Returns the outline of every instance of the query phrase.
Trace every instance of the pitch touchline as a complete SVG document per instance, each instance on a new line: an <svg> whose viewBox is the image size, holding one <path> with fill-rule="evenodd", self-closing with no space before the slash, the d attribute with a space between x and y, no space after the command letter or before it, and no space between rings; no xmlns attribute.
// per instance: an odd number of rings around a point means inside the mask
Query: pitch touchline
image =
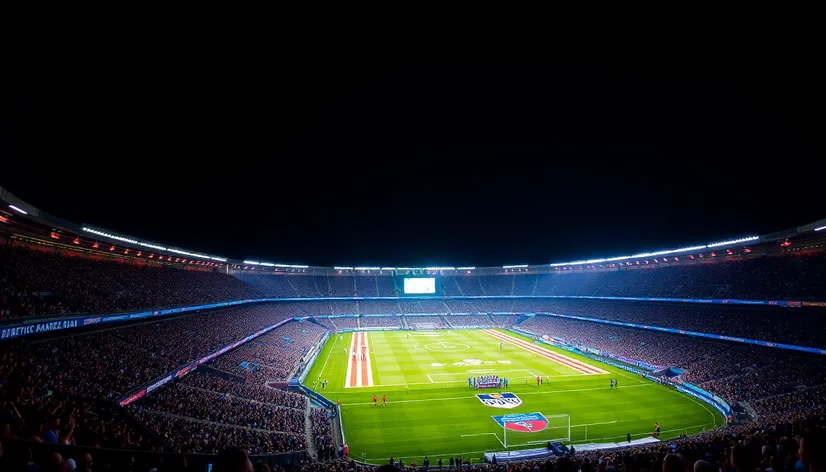
<svg viewBox="0 0 826 472"><path fill-rule="evenodd" d="M338 338L336 337L330 350L329 351L324 364L320 372L320 375L323 376L323 373L329 360L331 354L335 348L335 344L337 343Z"/></svg>
<svg viewBox="0 0 826 472"><path fill-rule="evenodd" d="M595 388L573 389L538 392L531 392L519 393L519 395L536 395L562 393L604 390L609 390L609 388L603 387ZM473 399L477 396L466 396L464 397L453 397L437 398L423 399L405 400L393 401L392 403L429 402L427 401L444 401L468 399ZM343 407L350 406L356 406L373 405L373 402L362 402L358 403L350 403L342 404ZM623 389L653 386L657 384L652 383L648 384L640 384L623 387ZM426 385L430 385L428 382Z"/></svg>

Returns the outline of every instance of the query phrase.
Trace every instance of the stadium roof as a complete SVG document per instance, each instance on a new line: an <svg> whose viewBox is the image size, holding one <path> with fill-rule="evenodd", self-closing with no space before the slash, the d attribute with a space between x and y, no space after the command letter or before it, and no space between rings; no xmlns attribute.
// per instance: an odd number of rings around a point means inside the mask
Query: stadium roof
<svg viewBox="0 0 826 472"><path fill-rule="evenodd" d="M332 270L342 272L394 272L417 273L468 272L480 269L490 269L508 272L519 272L540 269L563 269L601 265L648 264L649 260L666 262L672 257L700 255L709 251L730 250L791 238L806 233L826 232L826 219L789 229L761 236L750 235L678 248L655 250L643 253L575 261L531 264L511 264L498 267L450 266L400 267L378 266L339 266L327 267L302 264L264 261L254 257L238 260L141 239L86 224L75 224L51 215L17 197L0 186L0 201L4 202L0 210L0 223L10 223L9 218L23 218L53 227L51 234L52 240L68 233L75 236L75 244L79 244L79 236L85 236L111 245L113 251L118 244L127 251L131 248L140 252L147 250L152 256L171 257L200 265L223 266L252 270L266 268L275 272L288 270L293 272L311 269Z"/></svg>

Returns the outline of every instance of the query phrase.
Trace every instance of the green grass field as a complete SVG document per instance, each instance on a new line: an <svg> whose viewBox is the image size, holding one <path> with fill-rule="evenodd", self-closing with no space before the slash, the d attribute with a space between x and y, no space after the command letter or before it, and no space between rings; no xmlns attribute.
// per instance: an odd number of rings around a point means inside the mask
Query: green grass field
<svg viewBox="0 0 826 472"><path fill-rule="evenodd" d="M329 382L326 390L314 389L331 400L341 400L344 431L351 457L374 463L385 463L390 456L419 461L427 454L434 463L438 456L458 456L478 462L484 452L504 451L503 442L510 448L537 447L538 443L567 436L568 418L554 415L569 415L571 443L622 441L629 432L634 440L648 436L658 421L662 429L660 439L667 439L724 425L724 419L715 409L688 396L620 369L546 345L541 347L577 360L608 373L584 375L576 370L577 365L559 363L507 341L500 351L500 340L481 330L427 331L367 331L370 376L364 363L363 372L357 372L351 351L356 333L343 333L331 336L309 373L305 384L312 389L318 377ZM475 395L497 393L498 389L476 389L468 386L467 377L494 373L509 379L509 386L500 391L516 394L523 403L514 409L495 408L483 404ZM539 412L548 417L549 427L539 432L508 432L505 439L502 427L491 416L498 415ZM374 386L350 387L358 376L365 385L371 380ZM506 330L493 330L524 341L528 339ZM609 389L609 378L618 379L618 389ZM387 395L388 406L381 406L381 395ZM372 395L379 396L379 406L373 406ZM535 376L543 376L543 384L538 387Z"/></svg>

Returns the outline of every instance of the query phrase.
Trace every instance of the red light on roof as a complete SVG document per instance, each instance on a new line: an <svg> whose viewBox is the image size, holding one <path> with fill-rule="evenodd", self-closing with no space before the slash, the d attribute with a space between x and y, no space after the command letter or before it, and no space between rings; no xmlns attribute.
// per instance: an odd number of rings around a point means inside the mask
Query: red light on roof
<svg viewBox="0 0 826 472"><path fill-rule="evenodd" d="M93 246L93 248L99 248L99 243L97 242L95 242Z"/></svg>
<svg viewBox="0 0 826 472"><path fill-rule="evenodd" d="M129 249L125 249L124 252L124 254L128 254L129 253Z"/></svg>
<svg viewBox="0 0 826 472"><path fill-rule="evenodd" d="M713 251L710 255L712 257L716 257L716 255Z"/></svg>
<svg viewBox="0 0 826 472"><path fill-rule="evenodd" d="M752 252L751 249L747 248L745 248L744 251L746 253L750 253Z"/></svg>
<svg viewBox="0 0 826 472"><path fill-rule="evenodd" d="M154 254L151 254L147 257L151 259L152 258L154 258Z"/></svg>
<svg viewBox="0 0 826 472"><path fill-rule="evenodd" d="M73 241L74 244L78 244L80 243L79 238L80 237L76 237Z"/></svg>
<svg viewBox="0 0 826 472"><path fill-rule="evenodd" d="M159 256L158 259L159 260L163 260L163 256Z"/></svg>
<svg viewBox="0 0 826 472"><path fill-rule="evenodd" d="M790 241L786 240L780 245L783 247L787 247L791 245Z"/></svg>
<svg viewBox="0 0 826 472"><path fill-rule="evenodd" d="M53 231L53 232L50 233L50 236L52 239L59 240L60 238L59 234Z"/></svg>
<svg viewBox="0 0 826 472"><path fill-rule="evenodd" d="M112 245L109 250L112 251L116 248L114 247L116 246Z"/></svg>
<svg viewBox="0 0 826 472"><path fill-rule="evenodd" d="M10 221L5 216L1 215L0 216L0 222L8 223Z"/></svg>

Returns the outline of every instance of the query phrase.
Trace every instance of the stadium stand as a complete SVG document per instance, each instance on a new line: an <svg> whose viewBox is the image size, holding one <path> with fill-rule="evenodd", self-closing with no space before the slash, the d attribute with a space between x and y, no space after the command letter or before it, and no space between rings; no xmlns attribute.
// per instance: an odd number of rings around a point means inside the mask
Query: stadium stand
<svg viewBox="0 0 826 472"><path fill-rule="evenodd" d="M679 377L756 413L752 422L652 446L644 446L613 454L580 453L554 462L530 462L511 468L488 466L486 470L600 470L599 457L610 457L615 470L634 472L662 467L668 453L680 453L683 468L702 458L719 470L799 471L796 433L823 429L826 400L826 369L821 356L556 317L523 317L515 313L558 313L820 348L826 346L826 324L821 309L593 300L518 298L541 295L698 298L769 300L826 300L826 257L820 252L648 268L547 274L527 273L444 275L438 281L443 296L510 296L506 299L470 299L318 300L249 305L72 333L3 342L0 352L0 384L2 443L0 470L21 471L29 459L46 467L60 465L43 445L91 447L96 469L130 470L117 461L129 462L131 455L109 456L107 451L213 453L234 445L256 454L306 450L312 445L323 460L339 455L329 411L313 407L305 396L272 387L290 379L328 330L371 328L516 327L608 353L682 371ZM2 244L0 248L0 321L13 322L33 317L80 313L111 313L267 297L399 297L395 278L379 275L267 274L238 270L233 275L85 255ZM312 320L285 324L230 351L124 409L112 401L181 366L292 316L314 316ZM359 465L341 462L307 463L296 468L309 471L367 470ZM86 450L61 449L81 464L88 463ZM725 451L733 446L746 448L734 464ZM405 315L326 318L330 315ZM158 467L158 455L141 463Z"/></svg>
<svg viewBox="0 0 826 472"><path fill-rule="evenodd" d="M259 297L260 293L252 287L229 275L208 271L171 269L160 266L143 266L110 260L101 260L11 246L1 246L0 251L0 319L10 319L36 315L49 315L79 312L110 313L141 309L198 304Z"/></svg>
<svg viewBox="0 0 826 472"><path fill-rule="evenodd" d="M307 322L289 322L216 359L209 365L215 368L228 373L261 383L287 380L313 345L321 339L325 331L320 326Z"/></svg>
<svg viewBox="0 0 826 472"><path fill-rule="evenodd" d="M402 327L402 318L399 316L366 316L360 318L360 326L363 328L398 328Z"/></svg>

